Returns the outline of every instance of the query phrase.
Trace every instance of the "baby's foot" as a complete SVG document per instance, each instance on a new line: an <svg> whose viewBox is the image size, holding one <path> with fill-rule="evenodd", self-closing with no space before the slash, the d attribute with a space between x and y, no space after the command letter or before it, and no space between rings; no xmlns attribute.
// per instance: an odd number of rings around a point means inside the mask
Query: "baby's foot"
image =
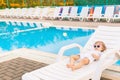
<svg viewBox="0 0 120 80"><path fill-rule="evenodd" d="M70 68L74 65L69 64L65 65L69 68Z"/></svg>
<svg viewBox="0 0 120 80"><path fill-rule="evenodd" d="M73 71L78 69L82 67L74 66L72 66L71 69Z"/></svg>
<svg viewBox="0 0 120 80"><path fill-rule="evenodd" d="M76 68L77 67L73 66L71 68L72 71L76 70Z"/></svg>

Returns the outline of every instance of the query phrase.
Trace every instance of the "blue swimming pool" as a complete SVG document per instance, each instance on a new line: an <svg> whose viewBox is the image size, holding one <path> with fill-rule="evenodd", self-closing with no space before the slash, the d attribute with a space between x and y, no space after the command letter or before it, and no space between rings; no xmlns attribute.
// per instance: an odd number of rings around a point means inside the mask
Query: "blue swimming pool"
<svg viewBox="0 0 120 80"><path fill-rule="evenodd" d="M54 27L44 28L40 25L42 24L36 25L34 22L32 28L31 25L29 23L25 22L12 22L8 21L10 22L0 22L0 28L1 26L0 35L0 47L1 51L9 51L17 48L21 48L23 47L28 48L35 49L43 51L57 54L59 50L62 46L67 45L73 43L77 43L82 45L83 47L87 41L88 40L90 36L94 31L93 29L88 29L72 28L65 28L61 27L57 28ZM70 53L69 54L64 54L66 55L70 55ZM73 50L69 51L71 52ZM74 51L73 53L75 54Z"/></svg>
<svg viewBox="0 0 120 80"><path fill-rule="evenodd" d="M83 46L84 46L90 37L92 33L94 33L95 30L91 29L72 28L67 28L61 27L57 28L53 26L52 26L48 28L43 28L42 24L40 23L36 23L20 22L12 22L8 21L10 22L0 22L0 51L1 53L4 52L20 48L25 48L34 49L51 53L57 54L61 47L72 43L77 43ZM76 48L72 48L74 49L69 50L64 53L64 55L69 56L73 54L78 54L79 52L80 51ZM120 65L120 61L119 62L118 60L117 65Z"/></svg>

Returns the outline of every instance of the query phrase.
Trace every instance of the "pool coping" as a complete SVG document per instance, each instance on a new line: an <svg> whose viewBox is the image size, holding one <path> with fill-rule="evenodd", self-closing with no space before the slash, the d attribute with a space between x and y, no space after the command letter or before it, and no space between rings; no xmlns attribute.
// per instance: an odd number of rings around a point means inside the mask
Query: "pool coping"
<svg viewBox="0 0 120 80"><path fill-rule="evenodd" d="M14 20L4 19L6 20L3 19L1 20L0 21L2 21L9 22L7 21L14 22L23 22L36 23L42 23L44 28L52 27L61 28L76 28L89 29L96 29L96 27L87 27L77 26L73 26L63 25L65 26L61 25L55 25L54 22L51 21L51 22L37 21L33 21L29 20L31 21L27 20L29 21L25 20L21 21L22 20L17 20L17 21L13 19Z"/></svg>
<svg viewBox="0 0 120 80"><path fill-rule="evenodd" d="M39 51L31 49L23 48L19 48L21 49L17 49L1 54L0 55L0 62L2 62L10 60L14 58L20 57L29 59L34 60L40 62L48 63L49 64L53 63L56 56L55 54L48 53L41 51ZM46 59L46 58L49 58L48 62ZM44 62L45 60L46 62ZM50 54L50 55L49 56L49 54Z"/></svg>
<svg viewBox="0 0 120 80"><path fill-rule="evenodd" d="M22 75L24 75L26 73L30 72L34 70L39 69L48 65L48 64L43 63L31 60L19 57L18 58L12 59L8 61L1 62L0 65L0 80L22 80Z"/></svg>

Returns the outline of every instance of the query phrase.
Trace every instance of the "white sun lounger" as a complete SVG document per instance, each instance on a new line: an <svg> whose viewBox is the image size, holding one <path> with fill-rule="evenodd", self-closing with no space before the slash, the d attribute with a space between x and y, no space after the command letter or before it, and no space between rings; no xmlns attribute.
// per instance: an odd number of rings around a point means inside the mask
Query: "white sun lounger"
<svg viewBox="0 0 120 80"><path fill-rule="evenodd" d="M16 17L19 18L24 18L24 15L27 14L27 10L29 9L26 8L22 8L20 11L18 16Z"/></svg>
<svg viewBox="0 0 120 80"><path fill-rule="evenodd" d="M16 8L13 12L13 14L9 17L13 18L17 18L17 17L20 13L21 9L20 8Z"/></svg>
<svg viewBox="0 0 120 80"><path fill-rule="evenodd" d="M114 21L119 20L120 22L120 10L117 15L116 13L112 19L113 19L113 22L116 22Z"/></svg>
<svg viewBox="0 0 120 80"><path fill-rule="evenodd" d="M58 16L60 11L60 7L55 7L54 12L53 10L53 15L49 15L47 16L51 19L54 19Z"/></svg>
<svg viewBox="0 0 120 80"><path fill-rule="evenodd" d="M12 8L10 9L9 10L8 14L6 14L6 17L10 18L10 16L11 18L14 13L15 9L13 8Z"/></svg>
<svg viewBox="0 0 120 80"><path fill-rule="evenodd" d="M41 14L39 19L42 19L47 16L47 15L49 8L50 7L44 7L42 10L42 14Z"/></svg>
<svg viewBox="0 0 120 80"><path fill-rule="evenodd" d="M94 12L92 16L90 15L88 15L87 20L90 18L92 18L94 22L99 21L100 21L100 17L102 16L102 6L97 7L99 6L95 7Z"/></svg>
<svg viewBox="0 0 120 80"><path fill-rule="evenodd" d="M74 18L76 17L78 13L77 14L78 8L78 6L72 6L71 10L69 15L65 17L69 17L67 18L71 21L72 19L76 19Z"/></svg>
<svg viewBox="0 0 120 80"><path fill-rule="evenodd" d="M84 19L86 19L88 15L89 7L82 7L82 9L80 13L80 16L76 16L80 21L84 21Z"/></svg>
<svg viewBox="0 0 120 80"><path fill-rule="evenodd" d="M55 7L54 14L50 16L50 19L58 19L58 15L59 17L62 13L63 9L63 7Z"/></svg>
<svg viewBox="0 0 120 80"><path fill-rule="evenodd" d="M34 13L35 12L35 8L28 8L25 15L23 15L23 18L27 19L25 18L31 18L31 17Z"/></svg>
<svg viewBox="0 0 120 80"><path fill-rule="evenodd" d="M100 18L100 19L104 19L108 22L112 22L111 21L114 16L114 6L107 6L105 12L105 14L101 17Z"/></svg>
<svg viewBox="0 0 120 80"><path fill-rule="evenodd" d="M68 5L67 7L65 6L64 5L62 13L60 13L62 14L58 16L59 20L63 20L67 15L68 17L69 12L68 14L69 10L70 7Z"/></svg>
<svg viewBox="0 0 120 80"><path fill-rule="evenodd" d="M87 43L85 47L83 48L82 52L87 51L85 50L90 50L94 43L95 42L99 40L100 41L104 41L105 45L106 43L107 49L101 57L100 60L94 62L88 65L86 65L79 69L74 71L71 71L71 69L67 68L66 65L68 61L68 59L62 60L61 59L62 56L64 51L73 47L79 47L81 50L81 46L77 44L72 44L68 46L66 46L62 48L61 49L59 53L58 61L59 59L59 61L55 63L39 69L33 71L25 74L22 76L22 80L90 80L88 79L96 80L100 80L101 75L104 69L105 69L109 66L116 62L120 56L116 55L118 51L119 48L120 50L119 44L118 44L120 40L120 27L111 27L105 26L101 26L97 28L95 32Z"/></svg>
<svg viewBox="0 0 120 80"><path fill-rule="evenodd" d="M49 7L48 12L44 17L46 19L51 19L51 17L53 17L55 9L56 8Z"/></svg>
<svg viewBox="0 0 120 80"><path fill-rule="evenodd" d="M10 13L10 9L6 8L7 9L3 9L1 14L0 15L2 17L6 18L9 13Z"/></svg>
<svg viewBox="0 0 120 80"><path fill-rule="evenodd" d="M29 17L33 19L35 18L38 18L39 20L41 13L42 15L42 8L36 7L35 10L34 14Z"/></svg>

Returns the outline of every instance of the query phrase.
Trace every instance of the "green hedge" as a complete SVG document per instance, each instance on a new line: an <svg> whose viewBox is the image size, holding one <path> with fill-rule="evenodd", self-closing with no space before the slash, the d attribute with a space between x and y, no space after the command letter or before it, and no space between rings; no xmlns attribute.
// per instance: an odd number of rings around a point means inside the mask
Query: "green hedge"
<svg viewBox="0 0 120 80"><path fill-rule="evenodd" d="M120 4L120 0L74 0L74 4L77 5L119 5Z"/></svg>
<svg viewBox="0 0 120 80"><path fill-rule="evenodd" d="M12 6L9 6L12 2L12 4L20 4L21 7L29 7L42 6L60 6L64 5L69 6L74 6L74 5L78 6L82 6L86 5L84 6L89 5L120 5L120 0L4 0L4 4L5 3L7 4L6 5L3 5L1 2L0 4L0 8L10 7ZM24 6L23 5L24 2ZM9 4L8 6L7 3L8 4Z"/></svg>

